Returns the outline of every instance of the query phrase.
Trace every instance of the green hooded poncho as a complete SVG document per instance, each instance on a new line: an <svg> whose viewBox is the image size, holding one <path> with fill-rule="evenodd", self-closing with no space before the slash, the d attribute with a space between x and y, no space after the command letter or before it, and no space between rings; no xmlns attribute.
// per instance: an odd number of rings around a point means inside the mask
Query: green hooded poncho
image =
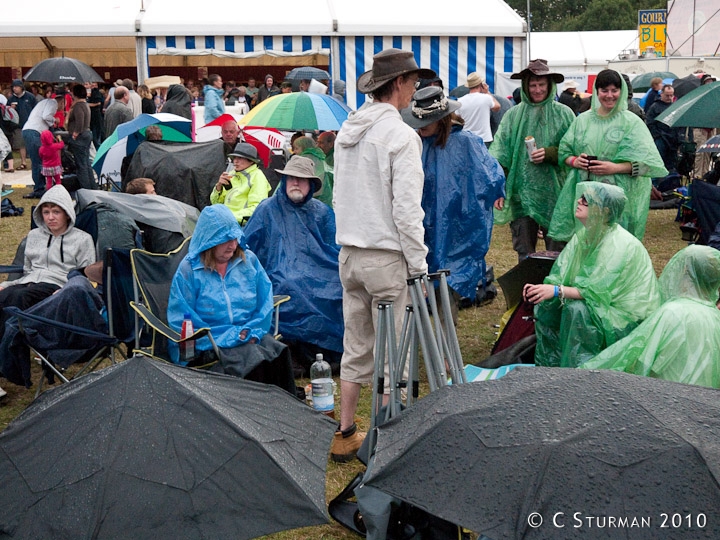
<svg viewBox="0 0 720 540"><path fill-rule="evenodd" d="M645 124L635 115L627 110L627 87L621 76L622 87L620 96L611 112L606 116L599 116L600 105L596 87L593 91L591 109L579 115L560 142L559 151L559 162L564 163L567 158L585 153L601 160L616 163L633 163L638 174L635 178L629 174L618 174L607 176L595 176L585 170L574 168L570 169L553 214L548 234L554 240L565 241L571 237L575 229L574 217L576 184L587 180L605 182L622 187L628 200L619 224L641 241L644 235L648 212L651 189L651 177L663 177L668 173Z"/></svg>
<svg viewBox="0 0 720 540"><path fill-rule="evenodd" d="M668 263L659 280L663 305L630 334L581 367L589 369L608 369L690 384L720 388L720 311L716 306L720 284L720 251L710 247L692 245L678 252Z"/></svg>
<svg viewBox="0 0 720 540"><path fill-rule="evenodd" d="M656 310L660 303L657 281L648 253L640 242L617 223L627 200L621 188L597 182L583 182L576 187L576 200L584 195L588 203L588 217L585 224L573 237L557 259L544 283L576 287L582 296L583 300L566 300L563 306L557 297L539 304L535 307L537 343L535 357L536 364L542 366L577 367L592 358L608 346L629 334L638 324Z"/></svg>
<svg viewBox="0 0 720 540"><path fill-rule="evenodd" d="M525 136L534 136L537 148L555 149L552 153L557 159L557 148L563 136L575 118L571 109L555 101L556 85L548 76L550 84L548 97L540 103L532 103L527 92L527 80L523 80L521 92L521 103L506 112L495 135L489 151L499 162L506 171L506 194L505 205L502 211L494 210L494 223L505 224L528 215L543 228L547 228L563 184L564 177L559 164L546 161L540 164L534 164L529 160L525 144Z"/></svg>

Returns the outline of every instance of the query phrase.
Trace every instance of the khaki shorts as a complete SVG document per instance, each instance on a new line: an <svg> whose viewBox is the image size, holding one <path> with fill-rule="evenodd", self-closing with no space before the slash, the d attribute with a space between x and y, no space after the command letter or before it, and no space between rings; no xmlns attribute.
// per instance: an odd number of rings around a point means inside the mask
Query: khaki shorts
<svg viewBox="0 0 720 540"><path fill-rule="evenodd" d="M409 290L406 282L408 275L407 264L402 254L392 251L343 247L339 256L339 269L343 290L343 311L345 326L343 345L344 351L341 362L341 380L363 384L372 382L374 367L374 354L375 336L378 314L377 306L379 301L393 301L396 335L399 339L406 306L409 302ZM389 381L389 370L386 362L385 369L386 381Z"/></svg>

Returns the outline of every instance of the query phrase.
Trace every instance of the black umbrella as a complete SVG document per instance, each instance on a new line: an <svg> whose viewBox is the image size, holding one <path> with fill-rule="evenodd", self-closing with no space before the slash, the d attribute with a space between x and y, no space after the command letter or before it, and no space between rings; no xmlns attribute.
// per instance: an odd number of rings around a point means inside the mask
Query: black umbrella
<svg viewBox="0 0 720 540"><path fill-rule="evenodd" d="M375 461L366 483L452 522L482 533L493 539L595 539L720 538L720 390L682 384L614 372L559 368L520 367L498 380L442 387L379 429ZM625 531L634 520L637 526L631 531Z"/></svg>
<svg viewBox="0 0 720 540"><path fill-rule="evenodd" d="M678 78L673 81L672 85L674 89L674 94L677 99L682 97L701 85L701 79L693 74L687 76L682 78Z"/></svg>
<svg viewBox="0 0 720 540"><path fill-rule="evenodd" d="M104 80L92 67L77 59L66 57L55 57L43 60L31 68L25 76L25 81L30 81L54 83L75 83L98 82L104 82Z"/></svg>
<svg viewBox="0 0 720 540"><path fill-rule="evenodd" d="M330 76L328 72L324 70L309 66L304 67L299 67L292 70L286 75L285 80L291 81L292 80L329 80Z"/></svg>
<svg viewBox="0 0 720 540"><path fill-rule="evenodd" d="M42 395L0 435L0 480L4 494L0 508L0 535L27 538L123 538L172 539L222 538L247 539L287 529L327 522L325 507L325 469L335 423L276 387L134 357L118 365L81 378Z"/></svg>

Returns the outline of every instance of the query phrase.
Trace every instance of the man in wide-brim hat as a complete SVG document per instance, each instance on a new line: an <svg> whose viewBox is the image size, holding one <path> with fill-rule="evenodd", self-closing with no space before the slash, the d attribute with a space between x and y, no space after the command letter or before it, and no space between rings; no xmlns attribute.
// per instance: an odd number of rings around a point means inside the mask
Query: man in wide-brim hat
<svg viewBox="0 0 720 540"><path fill-rule="evenodd" d="M245 142L239 142L228 156L232 161L234 170L223 172L211 193L210 198L211 204L224 204L230 208L240 225L244 225L252 214L259 203L266 198L272 189L265 175L258 165L260 161L257 150L254 146Z"/></svg>
<svg viewBox="0 0 720 540"><path fill-rule="evenodd" d="M373 381L373 347L375 340L373 316L378 300L391 300L397 306L405 306L409 299L406 280L409 275L427 273L422 206L423 178L420 137L401 119L400 111L409 105L419 78L435 78L434 71L419 68L412 52L388 48L373 56L373 68L359 76L357 87L360 92L371 95L373 100L348 116L337 137L335 144L333 205L336 213L337 241L341 247L339 272L343 287L344 351L341 363L341 424L333 442L331 457L336 461L348 461L354 457L364 438L354 423L361 385ZM396 309L395 314L397 331L402 328L403 309Z"/></svg>
<svg viewBox="0 0 720 540"><path fill-rule="evenodd" d="M506 174L506 198L495 202L495 224L510 223L513 246L520 261L536 250L538 232L542 231L547 251L561 251L565 243L552 241L546 234L563 182L562 172L558 163L558 145L576 116L571 109L555 100L557 84L564 80L564 75L551 71L545 60L539 59L530 61L528 67L510 77L521 80L521 103L508 111L503 118L489 152L500 162Z"/></svg>

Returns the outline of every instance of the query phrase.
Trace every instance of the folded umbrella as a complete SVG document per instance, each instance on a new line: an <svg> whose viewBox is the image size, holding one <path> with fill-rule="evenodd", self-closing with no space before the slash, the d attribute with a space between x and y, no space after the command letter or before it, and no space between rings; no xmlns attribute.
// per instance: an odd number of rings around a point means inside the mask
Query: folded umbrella
<svg viewBox="0 0 720 540"><path fill-rule="evenodd" d="M596 539L719 538L720 530L720 390L607 371L580 370L563 368L519 367L497 380L442 387L379 428L375 459L365 483L442 518L484 534L493 539ZM693 522L669 534L662 527L681 516ZM625 531L619 522L649 520L647 527ZM588 517L604 521L588 523ZM616 526L607 525L611 516Z"/></svg>
<svg viewBox="0 0 720 540"><path fill-rule="evenodd" d="M280 388L136 357L43 394L0 435L0 476L4 496L0 511L0 535L21 538L112 538L157 539L224 538L247 539L279 531L327 522L325 506L325 468L335 424Z"/></svg>

